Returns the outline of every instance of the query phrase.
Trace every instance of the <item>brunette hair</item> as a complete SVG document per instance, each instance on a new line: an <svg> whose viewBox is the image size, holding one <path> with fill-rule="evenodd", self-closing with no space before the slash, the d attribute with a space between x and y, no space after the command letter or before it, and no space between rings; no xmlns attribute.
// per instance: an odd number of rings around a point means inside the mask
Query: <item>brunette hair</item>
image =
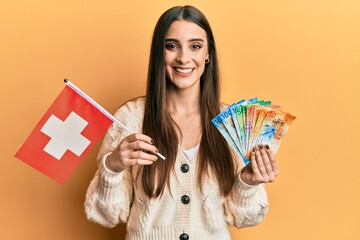
<svg viewBox="0 0 360 240"><path fill-rule="evenodd" d="M211 122L211 119L220 113L221 103L220 105L219 75L218 62L213 34L209 24L205 16L197 8L190 6L178 6L170 9L163 13L156 24L153 35L150 53L145 104L145 111L142 129L143 133L151 137L162 154L166 156L166 161L159 160L148 166L141 166L139 173L141 183L145 193L151 198L160 196L163 192L165 187L170 185L170 175L174 168L179 142L176 132L177 124L172 120L167 107L167 96L166 91L168 82L166 78L165 62L164 58L165 38L168 28L174 21L181 20L192 22L204 29L207 35L209 56L209 63L205 65L205 69L200 81L201 101L201 110L203 134L201 139L197 163L198 167L197 177L198 179L198 186L201 190L205 177L209 175L209 169L217 180L221 194L225 196L229 193L232 187L236 169L229 147L225 140Z"/></svg>

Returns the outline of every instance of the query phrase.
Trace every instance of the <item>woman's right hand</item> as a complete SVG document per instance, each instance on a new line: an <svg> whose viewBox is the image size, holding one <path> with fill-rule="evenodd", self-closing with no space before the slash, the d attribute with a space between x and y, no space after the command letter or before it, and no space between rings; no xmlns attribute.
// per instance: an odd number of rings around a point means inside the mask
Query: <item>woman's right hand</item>
<svg viewBox="0 0 360 240"><path fill-rule="evenodd" d="M114 172L120 172L134 165L150 165L159 158L155 154L159 152L157 148L153 145L153 141L150 137L143 134L138 133L134 133L122 139L120 143L114 150L107 158L105 162L107 168Z"/></svg>

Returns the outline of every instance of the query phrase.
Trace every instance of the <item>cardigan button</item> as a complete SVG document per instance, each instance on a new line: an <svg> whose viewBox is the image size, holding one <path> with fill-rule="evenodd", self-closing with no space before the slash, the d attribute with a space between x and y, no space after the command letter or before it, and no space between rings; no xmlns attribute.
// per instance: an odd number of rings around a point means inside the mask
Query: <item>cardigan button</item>
<svg viewBox="0 0 360 240"><path fill-rule="evenodd" d="M185 173L189 171L189 165L187 164L182 164L181 166L181 170L184 174Z"/></svg>
<svg viewBox="0 0 360 240"><path fill-rule="evenodd" d="M182 240L189 240L189 238L188 234L184 233L180 235L179 239Z"/></svg>
<svg viewBox="0 0 360 240"><path fill-rule="evenodd" d="M188 204L190 201L190 197L186 195L183 195L181 198L182 203L184 204Z"/></svg>

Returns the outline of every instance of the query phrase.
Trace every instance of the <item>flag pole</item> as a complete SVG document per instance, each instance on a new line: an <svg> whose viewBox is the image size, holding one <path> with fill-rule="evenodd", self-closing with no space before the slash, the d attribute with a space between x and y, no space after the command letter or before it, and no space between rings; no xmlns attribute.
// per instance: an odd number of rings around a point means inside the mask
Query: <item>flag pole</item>
<svg viewBox="0 0 360 240"><path fill-rule="evenodd" d="M72 89L88 101L92 104L100 111L106 116L118 125L130 133L133 133L133 131L132 131L123 124L111 114L95 101L81 90L72 83L67 79L64 79L64 82ZM156 153L157 156L164 160L167 159L160 153Z"/></svg>

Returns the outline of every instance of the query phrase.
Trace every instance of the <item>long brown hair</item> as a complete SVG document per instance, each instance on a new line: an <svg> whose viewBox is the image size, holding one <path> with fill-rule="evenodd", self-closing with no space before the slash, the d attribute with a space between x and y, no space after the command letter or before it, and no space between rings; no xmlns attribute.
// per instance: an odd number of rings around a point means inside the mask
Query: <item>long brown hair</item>
<svg viewBox="0 0 360 240"><path fill-rule="evenodd" d="M178 148L179 141L176 132L176 124L172 119L167 108L167 98L166 91L168 83L166 76L164 54L166 33L172 22L179 20L183 20L192 22L204 29L207 34L209 57L209 61L200 80L201 102L201 122L203 130L198 157L198 186L201 190L205 177L209 174L209 169L217 180L221 194L225 196L231 191L235 173L235 165L229 148L225 140L211 123L211 119L220 113L220 101L219 78L218 62L213 34L209 24L205 16L197 9L191 6L178 6L167 10L159 19L155 27L152 40L148 73L146 98L145 103L145 111L142 129L143 133L151 137L154 141L154 145L158 147L161 153L167 157L166 161L159 160L148 166L141 166L139 174L142 185L145 192L150 198L160 196L163 192L165 187L169 185L170 174L174 169Z"/></svg>

